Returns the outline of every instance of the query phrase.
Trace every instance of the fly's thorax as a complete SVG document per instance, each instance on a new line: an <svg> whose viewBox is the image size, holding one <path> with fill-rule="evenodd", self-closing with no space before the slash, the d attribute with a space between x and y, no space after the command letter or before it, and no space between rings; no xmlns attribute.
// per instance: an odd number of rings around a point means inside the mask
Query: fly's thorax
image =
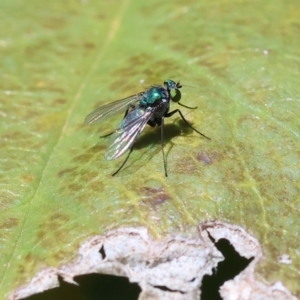
<svg viewBox="0 0 300 300"><path fill-rule="evenodd" d="M152 120L154 120L161 119L169 110L170 104L169 100L164 99L162 100L161 100L160 104L156 106L156 108L154 112ZM161 123L159 122L155 121L158 123Z"/></svg>
<svg viewBox="0 0 300 300"><path fill-rule="evenodd" d="M169 102L170 100L170 95L167 89L166 89L161 86L153 86L144 93L142 98L140 101L141 106L146 107L153 107L161 105L161 104L164 105L163 101L164 103L165 101Z"/></svg>

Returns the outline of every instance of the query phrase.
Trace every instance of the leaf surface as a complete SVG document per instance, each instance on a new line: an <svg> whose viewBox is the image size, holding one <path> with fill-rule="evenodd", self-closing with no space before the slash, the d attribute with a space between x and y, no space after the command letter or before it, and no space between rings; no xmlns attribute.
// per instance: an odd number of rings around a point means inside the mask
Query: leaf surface
<svg viewBox="0 0 300 300"><path fill-rule="evenodd" d="M295 294L300 295L298 282L300 265L298 234L300 230L299 215L300 164L299 137L300 86L299 82L300 58L300 7L298 1L178 1L167 2L115 1L41 1L3 0L0 5L0 112L1 118L0 137L0 203L1 207L0 234L0 295L6 295L19 285L27 282L43 267L56 266L72 261L76 256L79 245L89 237L122 226L146 226L155 238L171 233L193 237L196 225L205 220L219 220L242 226L260 241L266 257L257 273L270 282L280 280ZM115 129L122 115L91 126L83 124L84 116L97 107L141 91L152 84L161 83L168 78L182 81L183 87L182 104L199 107L195 111L182 108L173 103L171 109L180 108L188 120L199 130L213 140L209 142L185 127L178 115L166 120L164 135L169 177L164 177L159 128L146 128L140 137L128 162L116 178L110 175L121 165L122 159L107 162L104 157L107 141L98 137ZM280 263L283 254L292 258L289 264Z"/></svg>

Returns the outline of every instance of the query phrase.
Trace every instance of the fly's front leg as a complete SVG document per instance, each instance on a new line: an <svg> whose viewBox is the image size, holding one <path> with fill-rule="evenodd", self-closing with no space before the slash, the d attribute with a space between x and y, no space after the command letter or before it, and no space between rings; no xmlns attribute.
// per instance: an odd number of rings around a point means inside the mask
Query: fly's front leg
<svg viewBox="0 0 300 300"><path fill-rule="evenodd" d="M179 109L177 109L173 111L166 114L165 117L170 117L176 113L178 112L183 120L187 126L191 128L196 132L202 136L210 140L211 140L210 138L200 132L188 123L188 122L183 115Z"/></svg>
<svg viewBox="0 0 300 300"><path fill-rule="evenodd" d="M195 109L198 107L190 107L183 104L179 102L178 103L179 105L189 109Z"/></svg>

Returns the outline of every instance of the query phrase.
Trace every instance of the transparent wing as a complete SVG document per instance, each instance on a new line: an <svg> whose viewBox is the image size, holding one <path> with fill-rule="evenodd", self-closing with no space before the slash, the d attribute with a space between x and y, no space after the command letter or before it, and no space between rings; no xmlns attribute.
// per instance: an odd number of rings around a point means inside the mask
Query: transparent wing
<svg viewBox="0 0 300 300"><path fill-rule="evenodd" d="M109 160L115 159L123 155L134 143L142 131L153 114L156 108L150 108L150 107L146 109L140 108L133 109L120 124L113 135L112 134L111 141L112 141L105 154L105 157Z"/></svg>
<svg viewBox="0 0 300 300"><path fill-rule="evenodd" d="M143 91L142 93L136 94L120 100L115 101L111 103L109 103L96 109L86 116L85 121L83 121L87 124L91 124L99 122L108 117L114 114L119 112L124 111L129 108L131 104L132 106L134 102L138 102L141 98L144 93Z"/></svg>

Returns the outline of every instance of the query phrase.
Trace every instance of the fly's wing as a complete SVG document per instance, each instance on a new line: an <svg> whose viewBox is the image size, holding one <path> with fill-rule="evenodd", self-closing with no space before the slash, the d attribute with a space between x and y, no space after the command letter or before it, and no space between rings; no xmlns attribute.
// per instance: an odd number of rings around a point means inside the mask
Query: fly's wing
<svg viewBox="0 0 300 300"><path fill-rule="evenodd" d="M119 157L125 153L134 143L142 131L153 114L155 108L150 107L145 109L143 108L137 108L131 111L126 117L120 124L114 133L111 138L112 142L105 153L105 157L109 160L115 159Z"/></svg>
<svg viewBox="0 0 300 300"><path fill-rule="evenodd" d="M114 114L119 112L124 111L130 107L134 102L138 102L141 98L144 93L144 92L119 100L107 104L94 110L86 117L84 123L89 124L97 123L110 116Z"/></svg>

